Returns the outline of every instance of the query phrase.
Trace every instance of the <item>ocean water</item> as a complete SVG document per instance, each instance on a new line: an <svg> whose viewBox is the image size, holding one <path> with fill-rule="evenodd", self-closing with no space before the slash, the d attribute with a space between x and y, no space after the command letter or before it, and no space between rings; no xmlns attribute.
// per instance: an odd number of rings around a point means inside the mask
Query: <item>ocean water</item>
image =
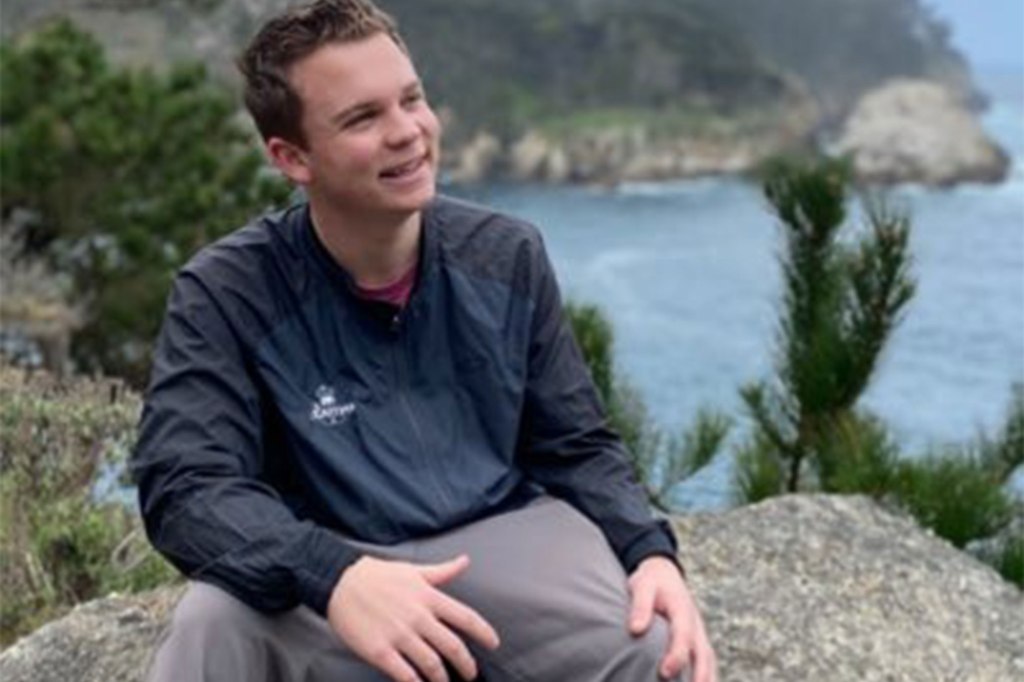
<svg viewBox="0 0 1024 682"><path fill-rule="evenodd" d="M780 285L778 260L781 234L757 187L736 179L702 179L693 181L628 184L614 189L530 186L487 186L449 191L499 207L535 222L542 230L565 296L600 306L614 324L618 367L639 390L657 423L671 432L688 423L700 407L712 407L736 417L735 436L747 430L737 390L745 383L771 375ZM913 454L968 440L999 427L1008 407L1012 383L1024 381L1024 79L1021 74L987 74L980 82L994 100L983 121L989 133L1010 153L1013 163L1010 176L1002 185L964 185L943 191L907 185L893 190L889 202L908 211L913 219L912 248L918 291L883 357L862 404L884 418L906 452ZM678 504L685 508L715 508L727 505L731 460L725 455L675 492Z"/></svg>

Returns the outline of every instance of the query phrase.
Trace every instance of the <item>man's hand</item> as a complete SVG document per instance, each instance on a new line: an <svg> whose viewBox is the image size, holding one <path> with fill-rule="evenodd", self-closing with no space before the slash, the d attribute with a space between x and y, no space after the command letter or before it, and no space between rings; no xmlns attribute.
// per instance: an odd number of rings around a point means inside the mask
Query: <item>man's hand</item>
<svg viewBox="0 0 1024 682"><path fill-rule="evenodd" d="M447 562L433 565L421 565L363 557L344 571L330 598L327 617L333 629L353 652L397 682L449 682L443 659L447 659L463 678L472 681L478 674L477 665L462 639L455 631L469 636L487 649L495 649L500 642L496 631L476 612L436 588L450 581L469 566L469 559L464 555Z"/></svg>
<svg viewBox="0 0 1024 682"><path fill-rule="evenodd" d="M628 630L636 637L648 631L655 613L661 614L668 622L670 629L670 642L659 669L659 676L669 679L679 674L688 663L692 668L692 682L717 682L715 655L707 637L701 617L685 582L677 566L666 557L654 556L643 560L628 579L632 598L632 605Z"/></svg>

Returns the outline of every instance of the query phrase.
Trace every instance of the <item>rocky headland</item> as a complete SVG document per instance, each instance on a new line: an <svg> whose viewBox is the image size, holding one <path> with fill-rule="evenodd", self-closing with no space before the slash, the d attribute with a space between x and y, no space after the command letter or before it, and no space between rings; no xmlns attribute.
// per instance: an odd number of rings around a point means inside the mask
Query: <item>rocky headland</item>
<svg viewBox="0 0 1024 682"><path fill-rule="evenodd" d="M531 128L506 143L490 132L479 132L467 142L446 152L446 164L449 180L458 183L476 183L498 178L517 182L615 184L632 181L650 181L748 173L774 155L805 150L813 146L813 136L818 124L817 110L810 98L793 97L787 106L752 124L733 119L714 118L689 125L679 121L669 130L639 121L623 121L597 126L559 126L554 129Z"/></svg>
<svg viewBox="0 0 1024 682"><path fill-rule="evenodd" d="M761 130L720 134L702 134L696 131L667 136L640 124L563 132L556 135L533 129L506 144L490 132L478 132L471 140L448 151L446 162L449 180L456 183L478 183L496 179L546 183L583 183L609 185L633 181L649 181L751 173L767 160L781 154L798 154L815 149L851 157L855 177L860 184L885 185L916 183L931 186L949 186L964 182L999 183L1007 177L1010 159L984 129L966 101L939 82L906 79L890 82L864 95L846 119L838 135L819 135L823 126L811 101L792 109L773 126Z"/></svg>
<svg viewBox="0 0 1024 682"><path fill-rule="evenodd" d="M835 148L854 155L857 175L867 183L917 182L941 186L965 181L998 182L1006 176L1006 157L976 122L982 99L972 82L969 67L950 42L948 30L922 0L894 3L890 0L788 0L783 4L752 0L578 0L555 3L539 0L459 2L452 0L378 0L398 17L435 105L447 112L445 176L454 182L518 181L602 183L748 173L772 155ZM178 59L200 60L230 87L238 87L233 58L265 16L281 7L273 0L12 0L5 4L4 37L18 37L56 16L68 16L101 39L114 59L124 64L160 67Z"/></svg>
<svg viewBox="0 0 1024 682"><path fill-rule="evenodd" d="M1002 682L1024 678L1024 593L983 564L918 527L911 518L889 513L867 498L819 495L781 497L722 513L674 518L691 584L703 608L709 631L719 657L721 682L919 682L923 680L967 682ZM7 682L101 682L141 680L149 654L182 589L181 585L131 597L114 596L80 606L68 616L40 628L0 654L0 677Z"/></svg>
<svg viewBox="0 0 1024 682"><path fill-rule="evenodd" d="M1009 158L987 135L966 103L941 85L930 81L902 79L892 81L865 95L848 118L835 148L837 152L852 155L856 175L863 181L877 183L918 182L929 185L948 185L963 181L998 182L1005 178L1009 165Z"/></svg>

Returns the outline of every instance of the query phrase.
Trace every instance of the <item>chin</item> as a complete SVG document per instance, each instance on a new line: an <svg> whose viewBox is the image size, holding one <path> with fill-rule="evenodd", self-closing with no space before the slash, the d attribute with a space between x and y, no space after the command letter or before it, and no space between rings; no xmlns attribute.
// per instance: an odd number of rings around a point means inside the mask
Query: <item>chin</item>
<svg viewBox="0 0 1024 682"><path fill-rule="evenodd" d="M410 211L417 211L422 209L432 201L436 195L436 184L432 179L429 184L415 190L400 198L396 197L394 201L395 207Z"/></svg>

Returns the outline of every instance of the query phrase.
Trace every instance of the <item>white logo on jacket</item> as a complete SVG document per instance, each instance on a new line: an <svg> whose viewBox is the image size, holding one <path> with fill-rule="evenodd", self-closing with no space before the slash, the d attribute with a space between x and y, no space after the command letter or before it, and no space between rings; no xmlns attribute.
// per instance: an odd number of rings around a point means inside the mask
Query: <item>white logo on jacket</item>
<svg viewBox="0 0 1024 682"><path fill-rule="evenodd" d="M321 385L316 391L316 398L310 414L310 420L332 426L342 423L355 412L355 403L338 404L334 389L326 385Z"/></svg>

